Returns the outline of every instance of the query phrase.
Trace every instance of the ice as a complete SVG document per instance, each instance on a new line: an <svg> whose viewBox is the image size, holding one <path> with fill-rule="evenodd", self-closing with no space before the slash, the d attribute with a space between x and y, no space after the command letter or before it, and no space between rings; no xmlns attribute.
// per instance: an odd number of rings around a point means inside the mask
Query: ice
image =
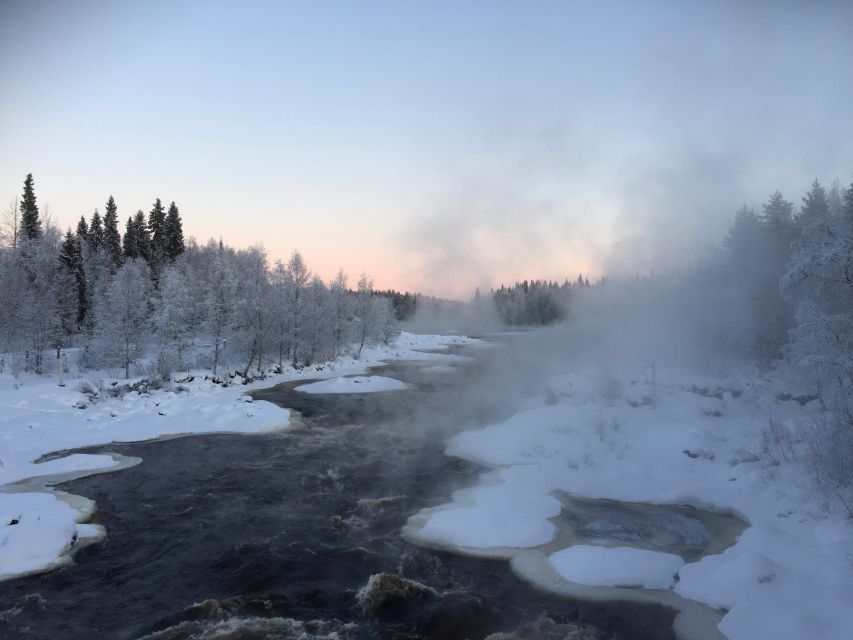
<svg viewBox="0 0 853 640"><path fill-rule="evenodd" d="M604 547L585 545L576 545L552 554L549 559L552 565L561 576L568 580L590 586L611 586L638 587L656 589L668 589L674 584L676 575L684 561L677 555L627 547Z"/></svg>
<svg viewBox="0 0 853 640"><path fill-rule="evenodd" d="M406 384L393 378L378 376L351 376L333 378L298 386L294 389L301 392L319 394L342 394L365 393L400 390L408 388Z"/></svg>

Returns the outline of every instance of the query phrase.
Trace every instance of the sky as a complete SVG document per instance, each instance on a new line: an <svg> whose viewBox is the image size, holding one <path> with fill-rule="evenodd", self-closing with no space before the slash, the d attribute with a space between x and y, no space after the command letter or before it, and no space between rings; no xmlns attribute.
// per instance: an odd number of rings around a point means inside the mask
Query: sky
<svg viewBox="0 0 853 640"><path fill-rule="evenodd" d="M20 194L24 175L33 172L38 196L60 226L72 225L115 196L121 220L161 198L179 205L186 233L203 242L213 236L240 248L262 243L273 261L299 250L314 271L328 280L342 267L353 281L367 271L379 286L462 298L480 288L521 279L634 274L686 267L721 239L740 203L757 205L777 188L797 203L813 179L851 181L853 167L853 2L717 1L455 2L125 2L0 0L0 207Z"/></svg>

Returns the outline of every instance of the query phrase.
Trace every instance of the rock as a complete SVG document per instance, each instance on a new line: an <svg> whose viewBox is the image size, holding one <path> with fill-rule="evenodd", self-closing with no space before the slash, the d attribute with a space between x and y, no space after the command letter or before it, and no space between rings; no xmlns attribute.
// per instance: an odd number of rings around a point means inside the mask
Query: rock
<svg viewBox="0 0 853 640"><path fill-rule="evenodd" d="M412 601L437 598L441 595L434 589L421 583L403 578L395 574L379 573L371 576L365 585L356 593L356 600L364 614L371 615L379 615L391 609Z"/></svg>
<svg viewBox="0 0 853 640"><path fill-rule="evenodd" d="M606 636L593 627L579 623L558 623L544 615L537 620L523 625L511 632L492 633L484 640L604 640Z"/></svg>
<svg viewBox="0 0 853 640"><path fill-rule="evenodd" d="M471 595L460 592L449 592L444 594L427 619L419 629L418 636L430 640L465 640L471 638L479 638L497 628L496 622L499 617L496 612L491 610L479 599Z"/></svg>

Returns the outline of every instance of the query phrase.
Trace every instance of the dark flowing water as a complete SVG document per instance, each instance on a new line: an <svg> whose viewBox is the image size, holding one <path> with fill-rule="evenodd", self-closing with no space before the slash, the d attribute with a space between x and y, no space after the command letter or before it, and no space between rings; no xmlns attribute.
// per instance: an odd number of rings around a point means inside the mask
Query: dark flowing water
<svg viewBox="0 0 853 640"><path fill-rule="evenodd" d="M309 637L401 638L478 639L497 631L508 631L545 615L560 623L589 622L610 638L670 638L673 613L665 607L624 603L582 603L543 594L512 575L507 564L415 547L400 538L400 527L419 509L444 503L454 490L474 484L482 468L443 455L443 435L508 415L518 398L470 394L493 373L493 350L465 350L474 359L455 363L453 372L435 370L436 363L399 363L372 370L411 383L407 391L354 395L311 395L293 391L291 383L254 393L255 397L299 410L301 430L260 435L204 435L172 440L87 449L142 457L143 464L117 473L92 476L64 484L63 490L95 499L99 508L93 520L107 527L107 540L78 552L72 565L49 573L0 583L0 637L25 639L98 638L132 639L154 634L158 638L272 638ZM371 575L383 572L400 575L437 590L408 601L399 599L368 613L358 606L356 595ZM598 637L576 634L572 625L548 637Z"/></svg>

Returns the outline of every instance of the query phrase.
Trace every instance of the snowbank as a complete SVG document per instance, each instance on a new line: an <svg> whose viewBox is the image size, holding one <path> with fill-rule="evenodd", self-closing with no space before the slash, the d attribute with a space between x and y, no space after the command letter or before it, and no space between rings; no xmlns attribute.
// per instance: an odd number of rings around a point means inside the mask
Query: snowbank
<svg viewBox="0 0 853 640"><path fill-rule="evenodd" d="M57 387L56 380L32 375L13 385L11 377L0 379L0 580L46 570L68 562L70 554L84 543L101 538L105 532L98 526L85 524L96 506L89 500L49 490L48 485L89 473L117 470L137 461L110 455L72 454L42 462L35 462L52 452L118 442L133 442L168 436L204 433L260 433L289 427L289 411L267 402L252 402L246 391L267 387L284 381L317 376L317 370L287 370L283 373L249 385L222 387L204 379L206 372L197 372L192 381L181 384L183 392L157 390L147 394L129 393L120 398L106 398L93 403L77 389L83 379L67 380L67 387ZM422 350L438 350L475 341L465 337L401 333L391 345L365 348L360 359L344 358L317 368L332 375L354 374L382 361L430 358L454 358L449 354L427 354ZM86 376L91 380L109 379L96 373Z"/></svg>
<svg viewBox="0 0 853 640"><path fill-rule="evenodd" d="M367 393L407 389L408 385L396 379L380 376L351 376L332 378L295 387L297 391L316 394L340 394Z"/></svg>
<svg viewBox="0 0 853 640"><path fill-rule="evenodd" d="M751 372L739 377L711 378L689 371L657 368L655 389L647 372L597 375L586 372L567 372L552 380L545 399L501 423L458 434L448 441L447 453L493 467L476 487L455 493L450 503L421 511L410 519L403 533L412 541L471 554L511 559L514 571L553 592L594 599L655 599L682 612L675 622L681 637L709 638L708 629L684 621L691 616L711 619L730 640L761 638L797 640L804 638L848 638L853 627L851 551L853 547L853 528L840 514L822 513L805 486L809 473L773 451L765 433L769 417L780 430L811 418L816 407L785 399L793 395L782 380L761 380ZM579 547L559 531L568 525L555 519L562 507L554 496L557 491L576 496L639 503L686 505L738 515L750 525L731 548L684 564L682 558L645 549L613 549L614 541ZM625 584L658 590L624 589ZM708 606L699 610L693 600Z"/></svg>

